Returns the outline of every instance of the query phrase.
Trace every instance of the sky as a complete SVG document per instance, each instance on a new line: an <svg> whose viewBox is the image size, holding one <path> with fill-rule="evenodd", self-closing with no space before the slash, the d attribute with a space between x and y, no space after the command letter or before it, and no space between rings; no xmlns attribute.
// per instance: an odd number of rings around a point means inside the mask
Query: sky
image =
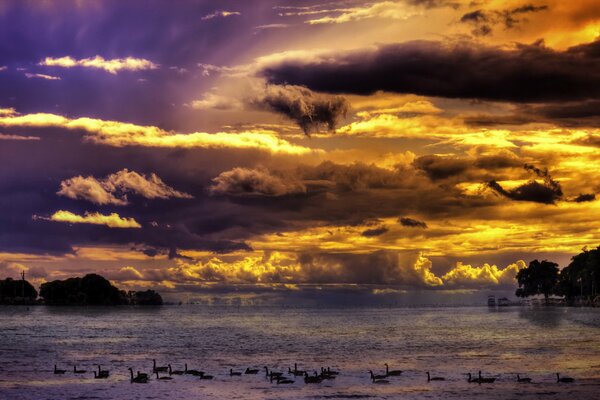
<svg viewBox="0 0 600 400"><path fill-rule="evenodd" d="M464 1L460 0L340 1L226 0L222 1L2 0L0 6L0 276L18 277L22 269L34 284L97 272L124 289L156 289L169 299L250 304L286 299L342 298L348 301L442 302L514 290L516 273L534 259L550 259L565 267L573 255L600 244L600 10L597 0Z"/></svg>

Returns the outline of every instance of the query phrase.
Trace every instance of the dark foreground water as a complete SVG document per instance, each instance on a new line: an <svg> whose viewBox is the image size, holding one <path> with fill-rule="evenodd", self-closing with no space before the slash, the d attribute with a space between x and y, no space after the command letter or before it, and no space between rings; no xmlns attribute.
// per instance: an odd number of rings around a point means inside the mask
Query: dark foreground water
<svg viewBox="0 0 600 400"><path fill-rule="evenodd" d="M287 399L368 398L380 399L600 399L600 310L567 308L510 308L493 311L483 307L435 308L417 308L281 309L242 307L169 306L160 308L90 308L0 307L0 399ZM326 365L341 371L337 379L318 385L305 385L301 378L291 385L277 385L266 380L264 374L229 377L229 369L242 370L249 366L284 371L295 362L299 368L312 370ZM161 364L171 363L175 369L182 369L187 361L189 368L201 369L216 376L213 381L201 381L192 376L177 376L171 381L152 380L147 384L130 384L127 367L151 373L153 357ZM55 363L71 372L74 364L89 371L99 364L112 372L109 380L95 380L90 372L79 376L69 372L64 375L53 375L52 370ZM367 376L369 368L380 374L386 361L392 368L406 371L399 377L392 377L389 385L373 385ZM467 383L465 373L479 371L497 378L496 383L480 385ZM573 377L577 380L571 384L556 384L555 371ZM444 376L447 381L427 383L425 374L428 370L437 376ZM516 373L533 378L533 384L516 383Z"/></svg>

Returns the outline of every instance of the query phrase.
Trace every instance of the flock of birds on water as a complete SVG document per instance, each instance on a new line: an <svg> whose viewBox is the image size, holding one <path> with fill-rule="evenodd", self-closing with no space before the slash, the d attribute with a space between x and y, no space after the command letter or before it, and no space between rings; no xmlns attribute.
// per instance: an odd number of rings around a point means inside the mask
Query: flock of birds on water
<svg viewBox="0 0 600 400"><path fill-rule="evenodd" d="M315 369L311 375L307 370L300 370L295 362L294 369L288 367L288 373L272 371L265 365L264 369L266 378L277 384L294 384L297 377L303 378L305 384L317 384L334 379L341 373L330 368L321 367L319 374ZM214 376L202 371L188 368L188 364L184 364L184 370L173 370L171 364L159 366L154 358L153 363L152 374L144 373L139 371L134 375L133 367L129 369L131 383L146 383L156 375L156 380L163 381L172 380L174 375L190 375L195 376L202 380L212 380ZM385 373L375 374L369 369L370 378L373 384L387 384L391 382L389 378L402 376L403 370L389 370L389 364L385 364ZM496 381L496 377L484 377L480 370L475 378L469 371L467 382L479 384L491 384ZM258 375L261 369L248 367L243 372L230 369L228 376L233 377L247 375ZM98 369L92 371L95 379L108 379L111 372L98 365ZM556 372L556 383L574 383L574 379L570 377L562 377ZM431 376L430 371L426 372L427 382L436 381L446 381L443 376ZM531 378L516 374L516 382L525 384L533 382ZM54 364L54 375L64 375L68 370L60 369ZM78 369L75 365L73 369L73 374L86 374L87 370Z"/></svg>

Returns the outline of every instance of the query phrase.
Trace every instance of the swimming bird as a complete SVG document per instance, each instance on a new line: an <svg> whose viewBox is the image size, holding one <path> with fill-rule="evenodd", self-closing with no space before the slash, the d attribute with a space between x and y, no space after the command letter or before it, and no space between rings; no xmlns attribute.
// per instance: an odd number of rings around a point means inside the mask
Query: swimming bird
<svg viewBox="0 0 600 400"><path fill-rule="evenodd" d="M260 369L252 369L248 367L247 367L244 373L247 374L251 374L253 375L258 374L259 370Z"/></svg>
<svg viewBox="0 0 600 400"><path fill-rule="evenodd" d="M158 366L156 365L156 361L157 360L153 359L153 373L158 372L168 372L168 367L166 366Z"/></svg>
<svg viewBox="0 0 600 400"><path fill-rule="evenodd" d="M187 374L195 376L202 376L204 373L205 372L193 369L188 370L188 368L187 363L183 364L185 365L184 374Z"/></svg>
<svg viewBox="0 0 600 400"><path fill-rule="evenodd" d="M173 378L169 376L161 376L163 377L159 376L158 370L156 373L156 379L159 380L172 380Z"/></svg>
<svg viewBox="0 0 600 400"><path fill-rule="evenodd" d="M230 369L230 376L241 376L242 374L241 372L233 371L233 369Z"/></svg>
<svg viewBox="0 0 600 400"><path fill-rule="evenodd" d="M383 379L372 378L373 385L374 384L389 384L390 382L389 380Z"/></svg>
<svg viewBox="0 0 600 400"><path fill-rule="evenodd" d="M295 376L302 376L306 373L305 372L304 370L298 370L297 367L297 363L295 363L294 366L294 370L288 367L288 373L289 373Z"/></svg>
<svg viewBox="0 0 600 400"><path fill-rule="evenodd" d="M339 375L339 371L331 370L330 367L327 367L327 373L330 375Z"/></svg>
<svg viewBox="0 0 600 400"><path fill-rule="evenodd" d="M304 375L304 382L307 384L320 383L322 382L322 378L319 376L309 376L307 372L305 372Z"/></svg>
<svg viewBox="0 0 600 400"><path fill-rule="evenodd" d="M102 370L100 365L98 365L98 375L101 377L106 377L106 379L109 375L109 370Z"/></svg>
<svg viewBox="0 0 600 400"><path fill-rule="evenodd" d="M325 368L321 367L321 371L320 375L322 378L323 379L331 380L336 378L336 376L332 374L329 373Z"/></svg>
<svg viewBox="0 0 600 400"><path fill-rule="evenodd" d="M272 377L282 376L284 374L280 372L277 372L269 371L268 367L265 366L264 368L266 373L266 376L267 378Z"/></svg>
<svg viewBox="0 0 600 400"><path fill-rule="evenodd" d="M65 374L66 370L57 369L57 365L55 363L54 368L54 374Z"/></svg>
<svg viewBox="0 0 600 400"><path fill-rule="evenodd" d="M472 375L470 372L466 375L468 375L468 382L471 383L482 383L478 380L480 379L474 379L473 380Z"/></svg>
<svg viewBox="0 0 600 400"><path fill-rule="evenodd" d="M271 377L271 381L276 380L277 384L293 384L295 381L285 377L281 376Z"/></svg>
<svg viewBox="0 0 600 400"><path fill-rule="evenodd" d="M521 378L519 374L517 374L517 382L522 383L531 383L531 378L525 377L526 378Z"/></svg>
<svg viewBox="0 0 600 400"><path fill-rule="evenodd" d="M445 378L441 377L431 377L429 371L427 371L427 382L434 381L445 381Z"/></svg>
<svg viewBox="0 0 600 400"><path fill-rule="evenodd" d="M384 364L386 368L386 375L389 376L399 376L401 375L403 371L399 370L391 370L390 372L389 367L387 363L385 364Z"/></svg>
<svg viewBox="0 0 600 400"><path fill-rule="evenodd" d="M568 377L560 377L559 373L556 373L557 379L557 383L571 383L575 381L574 378Z"/></svg>
<svg viewBox="0 0 600 400"><path fill-rule="evenodd" d="M370 375L371 379L375 381L375 380L384 379L388 376L386 375L374 375L372 371L373 370L369 370Z"/></svg>
<svg viewBox="0 0 600 400"><path fill-rule="evenodd" d="M171 364L168 364L169 370L169 375L182 375L186 372L179 369L178 369L174 371L173 372L173 368L171 368Z"/></svg>
<svg viewBox="0 0 600 400"><path fill-rule="evenodd" d="M97 374L97 373L94 369L93 373L94 375L94 379L106 379L110 376L103 374Z"/></svg>
<svg viewBox="0 0 600 400"><path fill-rule="evenodd" d="M132 368L129 368L130 374L130 382L133 383L147 383L149 378L141 376L136 376L134 377Z"/></svg>
<svg viewBox="0 0 600 400"><path fill-rule="evenodd" d="M82 374L88 372L85 370L78 370L75 365L73 368L73 372L76 374Z"/></svg>
<svg viewBox="0 0 600 400"><path fill-rule="evenodd" d="M144 378L149 379L149 375L146 373L142 373L139 371L137 371L137 376L140 377Z"/></svg>
<svg viewBox="0 0 600 400"><path fill-rule="evenodd" d="M496 378L483 378L480 370L478 375L479 377L478 379L479 383L491 383L495 382Z"/></svg>

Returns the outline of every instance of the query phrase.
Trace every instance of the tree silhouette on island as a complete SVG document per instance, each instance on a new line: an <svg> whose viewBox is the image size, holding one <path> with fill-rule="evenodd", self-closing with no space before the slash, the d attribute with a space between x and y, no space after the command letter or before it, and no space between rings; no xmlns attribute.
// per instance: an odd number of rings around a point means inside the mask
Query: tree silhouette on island
<svg viewBox="0 0 600 400"><path fill-rule="evenodd" d="M547 303L550 295L557 295L565 298L568 305L577 302L582 305L600 305L600 294L598 290L600 286L600 245L595 249L589 250L585 249L579 254L573 257L571 263L566 267L559 271L558 264L545 260L541 261L535 260L531 261L528 267L519 271L516 276L519 286L515 294L519 297L526 297L538 295L543 295Z"/></svg>

